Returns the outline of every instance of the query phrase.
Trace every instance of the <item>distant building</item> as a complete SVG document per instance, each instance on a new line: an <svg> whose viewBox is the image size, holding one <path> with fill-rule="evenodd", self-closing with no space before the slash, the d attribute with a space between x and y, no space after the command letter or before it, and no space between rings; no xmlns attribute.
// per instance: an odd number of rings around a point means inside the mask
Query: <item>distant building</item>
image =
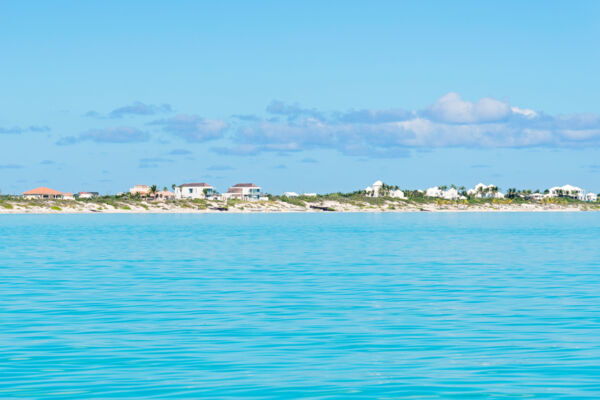
<svg viewBox="0 0 600 400"><path fill-rule="evenodd" d="M260 187L252 183L239 183L229 188L227 192L223 194L223 198L226 199L233 198L231 199L249 200L253 201L260 200L263 198Z"/></svg>
<svg viewBox="0 0 600 400"><path fill-rule="evenodd" d="M215 196L216 194L214 187L206 183L186 183L188 184L183 184L175 188L175 194L174 194L177 199L187 198L194 199L200 199L211 198Z"/></svg>
<svg viewBox="0 0 600 400"><path fill-rule="evenodd" d="M156 198L160 199L161 200L167 200L174 199L175 197L175 193L172 192L167 190L161 190L163 191L158 191L156 194Z"/></svg>
<svg viewBox="0 0 600 400"><path fill-rule="evenodd" d="M62 198L64 200L75 200L75 197L73 193L63 193Z"/></svg>
<svg viewBox="0 0 600 400"><path fill-rule="evenodd" d="M484 185L483 183L478 183L474 188L467 190L467 194L476 198L495 198L500 199L506 197L498 189L498 187L494 185Z"/></svg>
<svg viewBox="0 0 600 400"><path fill-rule="evenodd" d="M46 187L40 187L29 191L23 192L23 196L28 199L63 199L63 193Z"/></svg>
<svg viewBox="0 0 600 400"><path fill-rule="evenodd" d="M99 196L99 193L97 192L79 192L78 194L78 198L83 199L89 199L94 198Z"/></svg>
<svg viewBox="0 0 600 400"><path fill-rule="evenodd" d="M303 193L302 196L309 197L317 197L317 193Z"/></svg>
<svg viewBox="0 0 600 400"><path fill-rule="evenodd" d="M598 197L597 194L593 193L587 193L585 196L585 201L592 202L596 202L598 201Z"/></svg>
<svg viewBox="0 0 600 400"><path fill-rule="evenodd" d="M382 181L379 180L375 182L370 186L365 188L365 192L368 197L384 197L386 196L396 198L405 198L404 192L399 189L391 189L390 186L386 186Z"/></svg>
<svg viewBox="0 0 600 400"><path fill-rule="evenodd" d="M299 195L298 193L294 192L285 192L284 191L283 196L288 197L298 197Z"/></svg>
<svg viewBox="0 0 600 400"><path fill-rule="evenodd" d="M577 199L584 200L583 189L570 185L565 185L560 187L553 187L549 189L548 197L568 197Z"/></svg>
<svg viewBox="0 0 600 400"><path fill-rule="evenodd" d="M448 200L458 200L464 198L459 193L457 189L453 188L448 188L450 189L443 190L436 186L431 188L427 189L424 196L431 197L442 198Z"/></svg>
<svg viewBox="0 0 600 400"><path fill-rule="evenodd" d="M134 187L129 190L130 194L135 195L140 195L144 196L149 194L150 192L150 186L146 185L135 185Z"/></svg>

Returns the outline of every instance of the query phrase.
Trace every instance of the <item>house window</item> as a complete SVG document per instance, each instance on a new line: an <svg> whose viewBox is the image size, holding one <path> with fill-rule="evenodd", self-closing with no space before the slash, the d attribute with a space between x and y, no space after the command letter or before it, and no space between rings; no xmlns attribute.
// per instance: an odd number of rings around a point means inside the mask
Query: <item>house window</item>
<svg viewBox="0 0 600 400"><path fill-rule="evenodd" d="M192 194L193 192L193 188L189 188L189 193Z"/></svg>

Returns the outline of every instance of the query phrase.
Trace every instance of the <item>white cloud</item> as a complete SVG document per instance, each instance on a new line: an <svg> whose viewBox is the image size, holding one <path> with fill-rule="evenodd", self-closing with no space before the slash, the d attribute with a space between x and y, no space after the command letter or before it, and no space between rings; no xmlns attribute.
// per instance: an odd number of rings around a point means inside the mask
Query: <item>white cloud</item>
<svg viewBox="0 0 600 400"><path fill-rule="evenodd" d="M492 98L487 97L480 99L476 102L465 101L456 93L451 92L439 99L428 109L430 118L439 122L456 123L476 123L500 121L508 117L511 112L510 106L506 103Z"/></svg>
<svg viewBox="0 0 600 400"><path fill-rule="evenodd" d="M181 114L171 118L154 121L150 124L161 126L164 131L180 137L189 142L204 142L221 138L228 127L227 122L220 120L206 119L196 115L191 115Z"/></svg>

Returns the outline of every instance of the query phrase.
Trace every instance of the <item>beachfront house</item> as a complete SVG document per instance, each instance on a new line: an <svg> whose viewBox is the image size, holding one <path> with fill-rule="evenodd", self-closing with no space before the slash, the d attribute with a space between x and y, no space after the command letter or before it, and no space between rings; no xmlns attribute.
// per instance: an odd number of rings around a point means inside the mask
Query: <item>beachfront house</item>
<svg viewBox="0 0 600 400"><path fill-rule="evenodd" d="M68 193L63 193L62 198L64 200L75 200L75 197L73 193L72 193L66 192Z"/></svg>
<svg viewBox="0 0 600 400"><path fill-rule="evenodd" d="M298 193L294 192L284 192L282 196L287 197L298 197L299 195Z"/></svg>
<svg viewBox="0 0 600 400"><path fill-rule="evenodd" d="M442 198L448 200L458 200L464 198L459 193L457 189L452 187L448 189L442 189L436 186L437 187L428 188L425 193L425 196L428 197Z"/></svg>
<svg viewBox="0 0 600 400"><path fill-rule="evenodd" d="M587 193L585 196L585 201L590 202L596 202L598 201L598 197L597 194L593 193Z"/></svg>
<svg viewBox="0 0 600 400"><path fill-rule="evenodd" d="M223 194L223 199L234 199L256 201L266 199L261 193L261 187L258 186L252 183L239 183L229 188L227 192Z"/></svg>
<svg viewBox="0 0 600 400"><path fill-rule="evenodd" d="M567 197L582 200L584 200L583 189L570 185L565 185L560 187L553 187L548 190L548 197L554 198L559 197Z"/></svg>
<svg viewBox="0 0 600 400"><path fill-rule="evenodd" d="M29 191L23 192L23 197L27 199L62 199L64 194L61 192L45 187L40 187Z"/></svg>
<svg viewBox="0 0 600 400"><path fill-rule="evenodd" d="M95 198L99 196L99 193L97 192L79 192L77 196L80 199L88 199Z"/></svg>
<svg viewBox="0 0 600 400"><path fill-rule="evenodd" d="M170 200L175 198L175 194L172 192L167 190L164 190L156 192L156 198L160 200Z"/></svg>
<svg viewBox="0 0 600 400"><path fill-rule="evenodd" d="M134 195L147 196L150 192L151 191L150 186L146 185L136 185L128 191L131 193L129 194Z"/></svg>
<svg viewBox="0 0 600 400"><path fill-rule="evenodd" d="M213 197L217 194L213 186L206 183L187 183L179 186L175 187L175 198L180 199L204 199Z"/></svg>
<svg viewBox="0 0 600 400"><path fill-rule="evenodd" d="M394 188L384 184L382 181L379 180L375 182L370 186L365 189L365 193L367 197L388 197L399 198L404 199L405 197L404 192L396 187Z"/></svg>
<svg viewBox="0 0 600 400"><path fill-rule="evenodd" d="M302 196L307 197L317 197L317 193L303 193Z"/></svg>
<svg viewBox="0 0 600 400"><path fill-rule="evenodd" d="M499 190L497 186L493 185L484 185L483 183L479 183L473 188L468 190L467 193L470 196L477 198L494 198L501 199L505 197Z"/></svg>

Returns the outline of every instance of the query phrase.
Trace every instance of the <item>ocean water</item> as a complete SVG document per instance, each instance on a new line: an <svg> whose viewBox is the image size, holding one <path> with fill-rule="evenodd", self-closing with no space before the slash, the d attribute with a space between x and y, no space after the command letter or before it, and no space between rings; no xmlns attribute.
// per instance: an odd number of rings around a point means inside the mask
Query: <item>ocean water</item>
<svg viewBox="0 0 600 400"><path fill-rule="evenodd" d="M0 399L274 399L297 398L330 399L485 399L489 398L600 399L600 213L402 214L320 214L188 215L0 215Z"/></svg>

